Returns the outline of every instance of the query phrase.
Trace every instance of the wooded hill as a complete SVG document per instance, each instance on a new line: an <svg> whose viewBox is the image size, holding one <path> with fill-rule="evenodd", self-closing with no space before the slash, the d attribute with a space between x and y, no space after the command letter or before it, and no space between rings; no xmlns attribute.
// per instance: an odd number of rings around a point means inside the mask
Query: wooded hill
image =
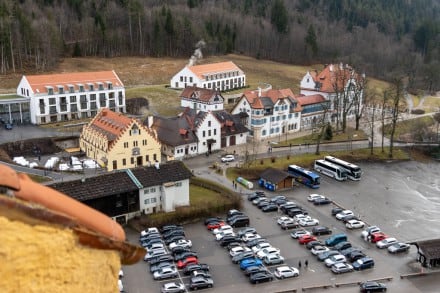
<svg viewBox="0 0 440 293"><path fill-rule="evenodd" d="M119 56L190 57L198 45L204 55L242 54L258 58L305 65L316 63L349 63L359 72L364 72L368 75L388 79L397 73L408 77L410 87L431 91L440 90L440 3L436 0L205 0L2 0L0 4L0 73L32 71L44 72L53 68L61 58L73 56L98 56L112 57Z"/></svg>

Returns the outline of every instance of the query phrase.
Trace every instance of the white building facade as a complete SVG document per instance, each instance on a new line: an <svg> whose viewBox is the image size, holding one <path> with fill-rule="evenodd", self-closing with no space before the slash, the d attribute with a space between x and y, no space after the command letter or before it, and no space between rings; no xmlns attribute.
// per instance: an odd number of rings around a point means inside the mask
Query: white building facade
<svg viewBox="0 0 440 293"><path fill-rule="evenodd" d="M30 107L30 119L32 124L42 124L86 118L94 117L100 108L108 108L115 112L125 112L126 107L125 100L125 87L114 71L104 71L102 72L87 72L46 75L37 75L23 76L17 88L17 95L21 97L25 97L29 99Z"/></svg>
<svg viewBox="0 0 440 293"><path fill-rule="evenodd" d="M186 66L170 79L170 88L183 89L190 86L215 90L223 91L242 88L246 86L246 77L243 71L236 65L230 61L224 62L190 66Z"/></svg>

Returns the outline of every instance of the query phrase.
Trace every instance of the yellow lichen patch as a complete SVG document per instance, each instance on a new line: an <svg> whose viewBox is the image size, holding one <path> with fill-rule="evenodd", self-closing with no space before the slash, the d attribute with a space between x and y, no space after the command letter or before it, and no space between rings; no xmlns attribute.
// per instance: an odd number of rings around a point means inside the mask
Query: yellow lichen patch
<svg viewBox="0 0 440 293"><path fill-rule="evenodd" d="M120 265L120 256L118 251L89 248L78 243L76 235L72 230L54 225L31 225L18 221L12 221L7 218L0 216L0 276L0 287L2 292L45 292L83 292L118 292L117 282Z"/></svg>

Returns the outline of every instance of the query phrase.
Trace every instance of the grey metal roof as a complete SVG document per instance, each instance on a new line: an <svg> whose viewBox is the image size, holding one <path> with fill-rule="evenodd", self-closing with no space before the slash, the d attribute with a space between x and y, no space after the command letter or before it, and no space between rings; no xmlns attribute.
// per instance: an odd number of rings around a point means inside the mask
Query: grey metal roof
<svg viewBox="0 0 440 293"><path fill-rule="evenodd" d="M272 168L268 168L260 174L260 178L264 179L273 183L278 183L286 179L287 178L293 178L293 176L286 172L278 169Z"/></svg>

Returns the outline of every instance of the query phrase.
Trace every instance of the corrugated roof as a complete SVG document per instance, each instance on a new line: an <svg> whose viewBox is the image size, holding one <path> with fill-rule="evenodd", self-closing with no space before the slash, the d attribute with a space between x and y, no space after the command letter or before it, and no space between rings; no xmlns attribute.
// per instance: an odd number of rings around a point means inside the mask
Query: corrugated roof
<svg viewBox="0 0 440 293"><path fill-rule="evenodd" d="M242 70L236 65L231 61L226 61L228 62L223 62L206 64L190 66L188 66L188 69L192 71L199 79L205 79L205 75L224 73L234 71L240 71L242 74Z"/></svg>
<svg viewBox="0 0 440 293"><path fill-rule="evenodd" d="M95 90L98 90L98 84L103 83L105 89L107 89L107 82L111 82L114 87L120 87L124 85L114 71L102 71L98 72L87 72L67 73L44 75L28 75L24 76L29 83L34 93L47 93L48 91L46 87L53 87L54 92L58 92L58 87L62 86L65 92L68 92L68 86L73 86L77 91L79 88L79 84L83 85L85 90L89 90L89 84L93 84Z"/></svg>

